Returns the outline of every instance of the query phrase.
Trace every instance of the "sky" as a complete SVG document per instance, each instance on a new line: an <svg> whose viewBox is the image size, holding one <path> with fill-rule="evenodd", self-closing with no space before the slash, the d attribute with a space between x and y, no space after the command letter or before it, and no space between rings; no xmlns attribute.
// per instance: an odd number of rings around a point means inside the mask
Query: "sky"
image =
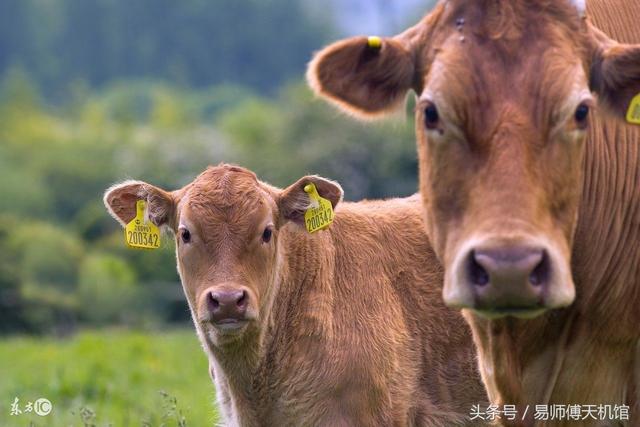
<svg viewBox="0 0 640 427"><path fill-rule="evenodd" d="M331 0L336 14L339 27L344 36L363 35L376 35L387 36L395 34L415 23L432 7L435 1L431 0Z"/></svg>

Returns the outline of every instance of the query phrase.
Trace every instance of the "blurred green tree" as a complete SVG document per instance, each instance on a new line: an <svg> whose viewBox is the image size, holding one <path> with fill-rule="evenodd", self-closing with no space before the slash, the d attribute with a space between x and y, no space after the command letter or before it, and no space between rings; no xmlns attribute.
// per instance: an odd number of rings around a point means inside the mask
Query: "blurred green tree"
<svg viewBox="0 0 640 427"><path fill-rule="evenodd" d="M171 0L96 1L76 0L6 0L0 3L0 75L14 64L20 64L30 70L49 98L65 101L71 87L78 81L85 81L95 88L116 79L141 77L168 80L179 84L200 87L229 82L251 87L264 93L274 92L283 82L302 73L311 51L320 48L329 38L333 28L328 15L311 15L303 0L187 0L178 2Z"/></svg>
<svg viewBox="0 0 640 427"><path fill-rule="evenodd" d="M417 167L412 114L403 117L401 113L380 122L357 122L318 100L314 100L309 90L301 83L284 88L275 102L258 98L252 99L223 114L218 123L221 129L225 131L237 153L236 161L252 169L262 178L280 186L289 185L305 174L320 174L339 181L345 190L346 197L352 200L408 195L417 191Z"/></svg>
<svg viewBox="0 0 640 427"><path fill-rule="evenodd" d="M0 215L0 333L4 333L14 331L28 331L29 327L25 320L25 303L22 297L20 285L21 285L15 263L15 258L10 250L8 243L11 231L16 225L16 219L5 215Z"/></svg>
<svg viewBox="0 0 640 427"><path fill-rule="evenodd" d="M127 317L135 316L135 307L131 306L135 291L135 273L125 260L110 254L92 254L85 257L80 267L78 285L79 312L82 318L96 324L103 324L127 321Z"/></svg>

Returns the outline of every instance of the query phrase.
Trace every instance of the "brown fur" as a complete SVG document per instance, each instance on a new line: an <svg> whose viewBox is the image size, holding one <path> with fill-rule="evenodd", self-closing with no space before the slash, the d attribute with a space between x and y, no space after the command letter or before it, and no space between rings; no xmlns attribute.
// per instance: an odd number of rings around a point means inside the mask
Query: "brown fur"
<svg viewBox="0 0 640 427"><path fill-rule="evenodd" d="M640 46L619 44L609 36L626 43L640 43L640 7L637 2L618 0L595 0L588 3L587 20L581 18L569 1L531 0L442 1L419 25L397 38L412 53L421 81L405 88L415 90L420 97L416 115L421 187L429 235L446 270L445 289L457 287L449 275L461 247L470 236L478 233L502 239L525 239L529 236L542 236L555 251L557 269L571 267L571 275L557 276L552 288L564 290L565 297L575 291L575 300L569 308L552 310L534 319L500 318L491 320L466 311L479 350L480 366L490 399L496 404L629 404L632 408L630 425L640 425L639 374L640 306L640 130L621 121L632 96L640 92ZM592 110L587 131L580 131L572 117L582 91L591 89L600 108ZM428 96L434 97L442 118L436 131L425 131L423 112ZM311 65L309 74L328 73L321 51ZM358 80L343 74L340 79L358 84ZM360 43L357 38L342 42L343 46ZM532 419L512 425L533 425ZM360 104L345 107L365 111ZM323 96L329 85L315 91ZM463 26L455 23L464 17Z"/></svg>
<svg viewBox="0 0 640 427"><path fill-rule="evenodd" d="M283 191L261 182L252 173L241 168L223 165L208 169L185 188L169 193L138 181L110 188L104 199L110 211L123 224L133 216L123 205L134 205L137 198L160 193L149 209L175 213L162 224L176 233L178 267L197 330L210 361L210 374L216 385L218 398L226 424L248 426L441 426L468 425L471 406L487 400L479 377L471 335L459 313L444 306L440 299L442 272L424 233L415 233L422 226L420 197L341 204L342 191L338 185L320 177L305 177ZM224 333L213 327L201 302L208 289L231 286L248 290L252 320L240 333ZM322 195L336 206L335 222L327 230L310 235L300 224L301 211L310 204L303 187L311 181ZM270 224L276 225L270 243L261 240L262 230ZM186 226L191 232L191 243L180 241L180 233Z"/></svg>

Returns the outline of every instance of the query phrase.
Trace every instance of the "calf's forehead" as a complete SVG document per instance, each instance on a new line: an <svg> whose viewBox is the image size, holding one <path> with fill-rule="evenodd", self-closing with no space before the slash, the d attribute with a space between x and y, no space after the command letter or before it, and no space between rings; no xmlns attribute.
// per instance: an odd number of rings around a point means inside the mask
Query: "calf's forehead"
<svg viewBox="0 0 640 427"><path fill-rule="evenodd" d="M272 215L275 204L252 172L242 168L225 166L221 167L210 168L198 176L193 182L183 189L183 194L179 203L178 216L178 223L197 227L206 240L243 238L257 228L263 225L262 222L269 220Z"/></svg>

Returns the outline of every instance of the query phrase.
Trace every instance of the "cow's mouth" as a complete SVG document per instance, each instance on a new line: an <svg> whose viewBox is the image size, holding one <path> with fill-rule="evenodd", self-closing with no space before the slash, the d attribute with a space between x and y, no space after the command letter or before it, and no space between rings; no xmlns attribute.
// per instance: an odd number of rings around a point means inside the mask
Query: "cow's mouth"
<svg viewBox="0 0 640 427"><path fill-rule="evenodd" d="M531 319L536 317L545 312L548 308L541 306L505 306L499 307L477 309L473 310L485 318L496 319L506 317L514 317L522 319Z"/></svg>
<svg viewBox="0 0 640 427"><path fill-rule="evenodd" d="M226 319L222 319L216 322L212 322L213 327L220 332L225 333L233 333L238 332L244 328L250 321L247 319L240 319L228 318Z"/></svg>

